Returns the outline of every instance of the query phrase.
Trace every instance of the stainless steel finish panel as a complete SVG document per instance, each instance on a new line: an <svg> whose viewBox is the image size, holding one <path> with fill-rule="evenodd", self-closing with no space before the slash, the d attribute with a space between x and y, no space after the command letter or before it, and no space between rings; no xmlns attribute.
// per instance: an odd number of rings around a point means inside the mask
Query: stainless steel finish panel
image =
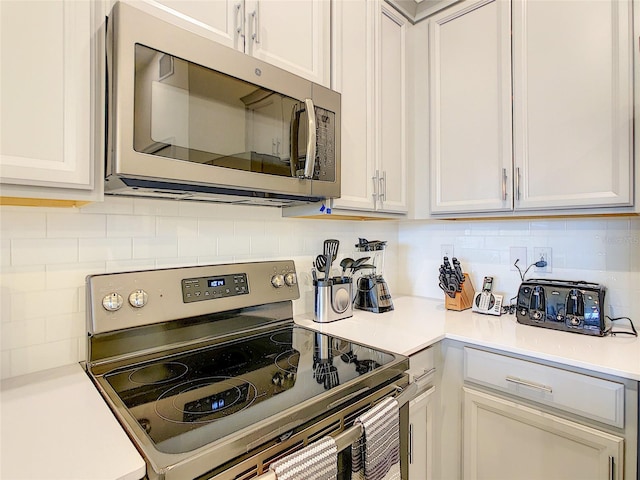
<svg viewBox="0 0 640 480"><path fill-rule="evenodd" d="M155 270L96 275L87 277L87 300L88 332L93 335L101 333L202 315L250 306L296 299L300 297L297 283L276 288L270 281L274 276L295 273L294 261L275 261L268 262L244 263ZM218 298L203 301L184 303L183 299L182 280L192 278L213 277L246 273L250 294ZM120 309L113 311L107 310L103 305L103 298L116 294L125 299L138 290L144 290L147 294L147 304L143 307L134 307L128 302L123 302Z"/></svg>
<svg viewBox="0 0 640 480"><path fill-rule="evenodd" d="M340 95L283 70L171 24L119 1L114 7L108 23L107 55L108 68L111 73L108 111L107 178L105 189L107 193L240 203L255 203L264 205L295 204L295 199L272 199L252 198L252 192L260 192L298 196L304 201L321 197L336 197L340 195L340 158L339 147L340 111ZM321 182L231 169L188 162L136 152L133 147L134 141L133 127L139 119L134 116L135 72L135 47L137 43L205 67L289 96L298 100L312 99L316 106L336 113L336 167L337 178L335 182ZM180 185L181 191L155 186L127 187L128 179L169 182ZM198 186L207 186L229 190L213 193L203 192ZM250 198L233 199L236 193Z"/></svg>

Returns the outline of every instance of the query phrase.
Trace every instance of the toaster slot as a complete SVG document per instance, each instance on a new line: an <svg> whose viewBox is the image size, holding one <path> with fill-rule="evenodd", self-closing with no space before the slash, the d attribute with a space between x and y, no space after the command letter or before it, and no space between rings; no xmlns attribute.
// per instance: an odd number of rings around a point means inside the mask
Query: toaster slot
<svg viewBox="0 0 640 480"><path fill-rule="evenodd" d="M542 286L535 286L532 290L529 305L529 317L534 320L541 322L543 322L545 317L546 307L546 300L545 291Z"/></svg>

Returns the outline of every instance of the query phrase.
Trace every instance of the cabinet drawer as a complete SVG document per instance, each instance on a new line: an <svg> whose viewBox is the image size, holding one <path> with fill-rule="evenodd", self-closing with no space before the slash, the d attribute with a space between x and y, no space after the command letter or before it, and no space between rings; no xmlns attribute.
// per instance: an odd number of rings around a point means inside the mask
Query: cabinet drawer
<svg viewBox="0 0 640 480"><path fill-rule="evenodd" d="M409 361L410 366L408 372L410 382L427 380L435 371L435 348L429 347L410 356Z"/></svg>
<svg viewBox="0 0 640 480"><path fill-rule="evenodd" d="M572 413L617 427L624 428L624 385L619 383L511 357L466 347L464 351L464 381L473 382Z"/></svg>

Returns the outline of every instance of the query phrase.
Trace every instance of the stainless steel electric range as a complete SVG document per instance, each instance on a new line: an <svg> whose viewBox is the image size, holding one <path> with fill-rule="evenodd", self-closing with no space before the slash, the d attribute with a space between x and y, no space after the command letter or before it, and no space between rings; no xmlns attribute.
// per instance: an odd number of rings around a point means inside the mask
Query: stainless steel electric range
<svg viewBox="0 0 640 480"><path fill-rule="evenodd" d="M291 301L300 297L293 260L189 267L97 275L87 277L88 345L87 372L145 459L148 479L251 479L264 473L273 461L325 435L335 435L349 428L356 416L384 398L398 395L407 385L408 358L295 326ZM404 430L408 413L406 405L401 408L401 450L406 453ZM349 478L348 468L343 468L340 478Z"/></svg>

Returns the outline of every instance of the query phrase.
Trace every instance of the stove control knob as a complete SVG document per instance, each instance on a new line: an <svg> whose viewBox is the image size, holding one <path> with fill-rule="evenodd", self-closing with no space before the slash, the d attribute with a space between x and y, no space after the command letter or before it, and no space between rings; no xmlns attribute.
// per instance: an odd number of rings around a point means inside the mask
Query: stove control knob
<svg viewBox="0 0 640 480"><path fill-rule="evenodd" d="M279 288L283 287L285 282L284 277L282 274L276 274L271 277L271 283L275 288Z"/></svg>
<svg viewBox="0 0 640 480"><path fill-rule="evenodd" d="M144 307L147 303L148 297L147 293L143 290L136 290L129 295L129 301L130 305L136 308L140 308Z"/></svg>
<svg viewBox="0 0 640 480"><path fill-rule="evenodd" d="M108 311L117 311L122 307L123 303L123 297L117 293L114 292L105 296L102 301L103 308Z"/></svg>
<svg viewBox="0 0 640 480"><path fill-rule="evenodd" d="M286 285L289 286L293 286L297 284L297 277L295 273L291 272L284 275L284 280Z"/></svg>

